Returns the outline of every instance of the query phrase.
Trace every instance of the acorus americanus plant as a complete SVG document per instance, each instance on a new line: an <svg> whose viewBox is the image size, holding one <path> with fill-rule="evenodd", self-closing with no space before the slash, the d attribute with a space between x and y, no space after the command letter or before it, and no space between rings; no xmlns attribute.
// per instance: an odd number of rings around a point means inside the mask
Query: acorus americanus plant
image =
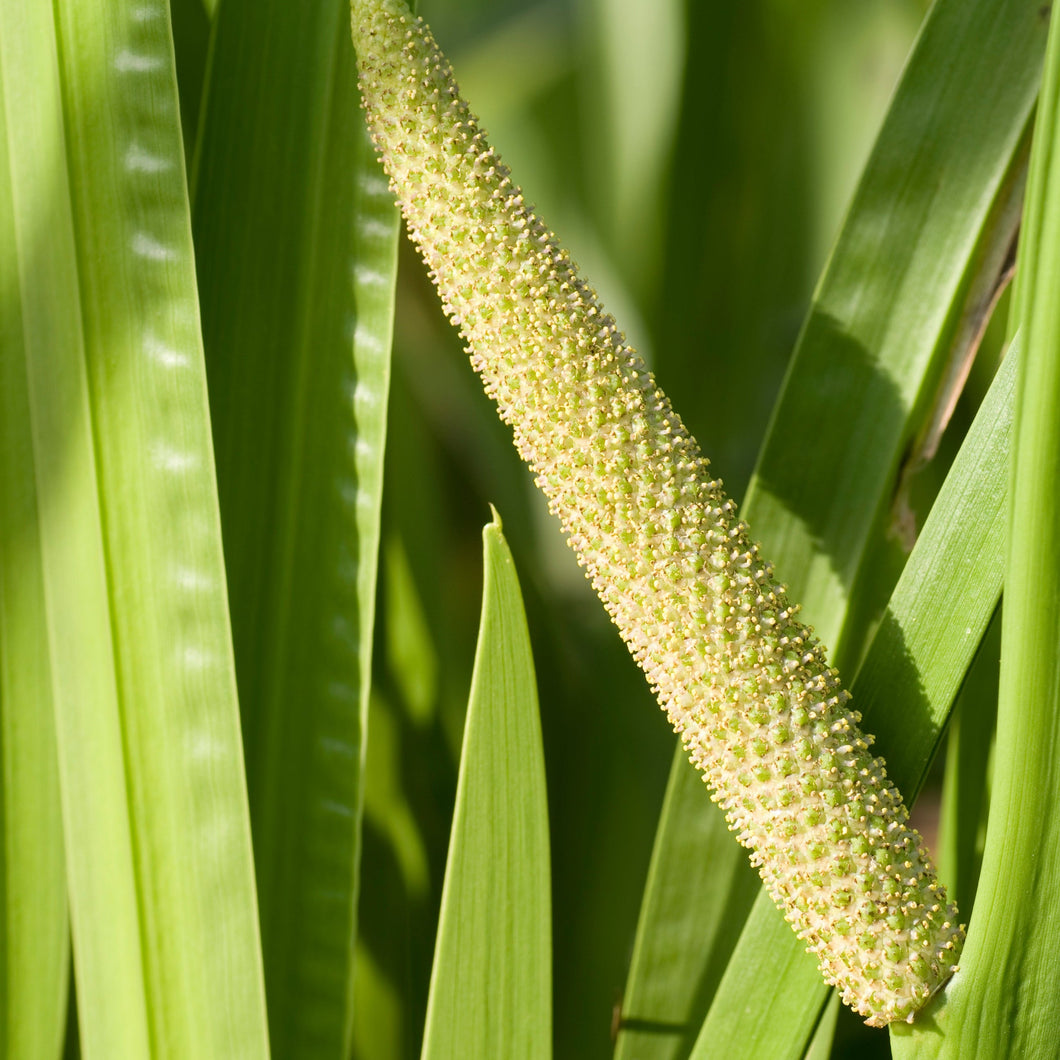
<svg viewBox="0 0 1060 1060"><path fill-rule="evenodd" d="M449 66L426 27L400 0L352 0L352 24L367 122L407 222L448 314L467 342L472 361L590 579L711 791L787 920L817 958L823 976L873 1026L909 1018L953 974L964 935L904 804L870 745L838 676L781 585L664 393L546 226L535 216L461 97Z"/></svg>

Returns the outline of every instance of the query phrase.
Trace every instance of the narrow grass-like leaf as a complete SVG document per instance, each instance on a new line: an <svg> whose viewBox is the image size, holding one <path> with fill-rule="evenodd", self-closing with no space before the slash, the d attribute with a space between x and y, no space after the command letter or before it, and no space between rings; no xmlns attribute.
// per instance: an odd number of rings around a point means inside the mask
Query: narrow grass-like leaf
<svg viewBox="0 0 1060 1060"><path fill-rule="evenodd" d="M424 1060L493 1060L498 1057L540 1060L551 1055L551 945L548 817L536 685L528 631L516 572L498 519L483 531L485 574L481 623L466 725L422 1054Z"/></svg>
<svg viewBox="0 0 1060 1060"><path fill-rule="evenodd" d="M1060 609L1060 559L1055 548L1060 522L1060 312L1055 293L1060 282L1060 22L1053 20L1038 112L1013 308L1024 346L1014 432L996 750L983 866L962 969L928 1022L909 1031L897 1054L906 1057L988 1057L999 1060L1054 1055L1060 1034L1060 1001L1055 986L1060 970L1056 942L1060 929L1060 753Z"/></svg>
<svg viewBox="0 0 1060 1060"><path fill-rule="evenodd" d="M40 537L39 572L54 703L82 1052L85 1057L267 1057L256 907L232 661L168 10L161 0L3 5L4 77L21 55L34 63L22 72L18 131L8 130L19 155L11 170L16 236L17 287L2 292L21 326L2 359L21 408L5 439L32 469L35 496L20 534Z"/></svg>
<svg viewBox="0 0 1060 1060"><path fill-rule="evenodd" d="M841 666L859 654L859 629L846 626L848 606L895 482L903 454L934 399L983 260L996 259L995 273L1008 249L1018 220L1021 143L1035 103L1047 22L1038 3L1021 0L1003 2L939 0L928 17L888 113L807 318L748 493L746 511L781 574Z"/></svg>
<svg viewBox="0 0 1060 1060"><path fill-rule="evenodd" d="M24 358L15 357L19 320L6 296L0 293L4 325L0 325L0 396L0 584L0 892L0 1054L10 1060L44 1060L58 1055L64 1034L68 969L68 924L52 692L39 539L30 531L37 519L33 467L18 455L26 451L23 433L28 422L25 380L13 381L12 374L25 371ZM11 189L0 187L0 239L5 247L12 247L9 207ZM6 253L0 263L0 291L8 290L6 269L12 262ZM0 128L0 182L6 174L4 134Z"/></svg>
<svg viewBox="0 0 1060 1060"><path fill-rule="evenodd" d="M1001 590L1006 512L1006 479L1018 352L1014 349L1003 363L950 472L899 581L853 687L853 696L887 760L889 774L906 798L915 798L932 757L951 705L997 605ZM693 1057L801 1057L827 993L813 965L763 892L759 895L693 1051ZM790 1013L788 1021L776 1018L776 1012Z"/></svg>
<svg viewBox="0 0 1060 1060"><path fill-rule="evenodd" d="M362 793L363 748L373 625L397 226L396 213L360 120L345 2L311 5L226 1L218 10L197 156L194 218L206 348L259 885L270 1029L276 1055L344 1058L350 1052L352 971Z"/></svg>
<svg viewBox="0 0 1060 1060"><path fill-rule="evenodd" d="M62 311L62 299L77 292L62 250L70 251L69 214L58 234L59 252L50 259L38 250L49 214L45 178L48 154L61 144L60 108L50 13L24 11L18 4L0 3L0 1054L10 1060L50 1060L60 1053L64 1033L68 969L68 920L53 708L54 690L51 667L42 550L40 498L31 454L33 445L27 358L42 347L76 334L77 318Z"/></svg>
<svg viewBox="0 0 1060 1060"><path fill-rule="evenodd" d="M42 6L7 3L0 7L6 143L4 262L3 270L5 462L14 458L23 470L20 482L5 475L4 508L20 525L3 541L6 608L10 567L35 573L37 601L29 600L18 615L4 615L24 625L26 639L35 620L38 664L47 669L38 708L56 711L73 922L83 983L81 1003L92 1008L82 1031L87 1056L148 1056L148 1040L134 875L106 589L78 287L76 242L70 209L68 164L64 148L62 88L53 11ZM33 705L6 698L4 710L29 710ZM91 922L106 922L106 938Z"/></svg>
<svg viewBox="0 0 1060 1060"><path fill-rule="evenodd" d="M987 629L1001 595L1007 501L1006 470L1009 457L1015 388L1022 343L1017 337L1003 361L944 484L905 568L853 685L864 719L886 752L889 773L902 791L915 798L936 749L949 709Z"/></svg>
<svg viewBox="0 0 1060 1060"><path fill-rule="evenodd" d="M822 638L836 648L847 620L851 586L885 532L901 455L918 431L962 321L973 311L977 272L1004 253L1011 238L1012 200L1018 192L1022 135L1034 101L1045 35L1037 5L1024 2L970 4L943 0L935 8L914 51L813 304L743 512ZM702 977L674 958L666 940L712 938L715 911L690 890L684 902L671 905L677 921L662 919L667 908L650 891L662 874L653 869L638 931L638 968L656 969L650 995L668 998L663 1016L641 1006L642 985L636 977L628 983L622 1019L635 1025L668 1024L680 1010L695 1020L695 1000ZM685 835L703 830L713 811L691 796L700 783L691 768L675 759L676 780L689 794L670 798L657 835L653 865L672 863ZM672 1035L696 1033L686 1025L682 1030L658 1031L655 1057L685 1056ZM704 855L689 851L681 858L685 879L706 879L712 868ZM746 981L763 983L763 999L780 963L770 960L757 972L747 969ZM702 948L699 967L716 964L718 956ZM846 657L855 655L856 635L846 637ZM916 296L904 297L914 278ZM763 902L761 917L774 915Z"/></svg>

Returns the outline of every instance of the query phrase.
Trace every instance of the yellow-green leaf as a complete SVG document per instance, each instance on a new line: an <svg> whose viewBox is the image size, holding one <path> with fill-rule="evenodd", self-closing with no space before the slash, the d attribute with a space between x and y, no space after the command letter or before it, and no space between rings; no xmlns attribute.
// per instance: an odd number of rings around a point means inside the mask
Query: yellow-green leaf
<svg viewBox="0 0 1060 1060"><path fill-rule="evenodd" d="M547 801L536 686L528 631L514 564L497 519L483 531L485 576L481 623L465 731L423 1045L422 1060L548 1060L552 1040L550 884Z"/></svg>

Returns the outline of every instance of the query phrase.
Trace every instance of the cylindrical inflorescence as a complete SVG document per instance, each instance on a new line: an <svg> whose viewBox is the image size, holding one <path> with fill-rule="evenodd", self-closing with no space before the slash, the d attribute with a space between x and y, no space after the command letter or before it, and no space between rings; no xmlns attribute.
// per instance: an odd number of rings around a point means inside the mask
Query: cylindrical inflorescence
<svg viewBox="0 0 1060 1060"><path fill-rule="evenodd" d="M785 916L818 959L824 977L872 1026L909 1018L953 972L964 936L899 794L858 728L860 718L819 644L791 604L667 399L553 236L530 209L460 96L449 66L425 26L398 0L353 0L353 30L369 127L404 213L448 313L468 343L470 357L602 600L720 806Z"/></svg>

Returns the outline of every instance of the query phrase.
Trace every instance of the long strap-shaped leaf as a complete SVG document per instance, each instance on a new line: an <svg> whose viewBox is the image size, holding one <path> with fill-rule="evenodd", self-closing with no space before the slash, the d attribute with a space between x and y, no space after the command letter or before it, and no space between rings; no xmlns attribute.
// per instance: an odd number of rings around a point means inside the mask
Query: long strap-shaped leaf
<svg viewBox="0 0 1060 1060"><path fill-rule="evenodd" d="M848 616L848 591L877 541L903 450L915 434L967 300L978 260L1008 246L1012 188L1023 133L1034 102L1045 33L1037 5L1019 0L999 4L940 0L926 24L900 85L810 313L743 512L824 640L835 642ZM687 881L711 876L710 850L693 837L723 828L719 815L702 801L699 781L678 753L656 845L623 1012L631 1032L620 1035L619 1058L687 1056L702 1000L710 996L739 926L696 893L660 889L676 864ZM760 975L746 965L748 982L773 982L778 964L767 948L751 947L740 958L761 957ZM716 939L721 948L675 959L671 939ZM738 876L711 886L738 890ZM774 915L764 902L754 921Z"/></svg>
<svg viewBox="0 0 1060 1060"><path fill-rule="evenodd" d="M398 216L360 120L349 32L349 9L344 0L306 5L285 0L227 0L218 10L196 167L195 229L219 478L259 886L270 1028L274 1052L283 1057L347 1057L350 1045L352 972L362 794L363 746L370 672Z"/></svg>
<svg viewBox="0 0 1060 1060"><path fill-rule="evenodd" d="M4 380L16 386L17 422L5 425L5 440L32 471L33 498L23 532L39 539L39 582L55 713L82 1053L91 1060L146 1057L255 1058L267 1057L260 954L238 719L167 4L159 0L30 4L7 0L0 4L5 89L19 92L18 130L8 129L17 287L3 292L6 305L21 306L20 329L5 330Z"/></svg>
<svg viewBox="0 0 1060 1060"><path fill-rule="evenodd" d="M997 731L993 781L983 865L961 972L931 1021L913 1031L894 1051L903 1057L1010 1058L1055 1055L1060 1031L1060 999L1055 988L1060 966L1055 942L1060 932L1060 760L1060 559L1056 545L1060 524L1060 309L1055 295L1060 278L1060 23L1054 17L1037 118L1013 309L1026 349L1019 381L1012 467Z"/></svg>
<svg viewBox="0 0 1060 1060"><path fill-rule="evenodd" d="M41 511L34 462L25 458L33 449L27 357L76 335L76 319L62 309L63 296L77 296L65 251L70 251L69 209L54 230L58 253L48 256L33 249L52 233L47 186L41 179L41 165L61 142L61 114L49 13L11 2L0 3L0 1055L13 1060L46 1060L59 1054L65 1022L68 958L66 891L53 711L54 693L48 637L46 588L42 563Z"/></svg>
<svg viewBox="0 0 1060 1060"><path fill-rule="evenodd" d="M859 654L859 629L846 627L851 595L859 590L881 516L892 495L901 460L934 399L984 259L992 281L1002 263L1019 218L1022 143L1036 99L1047 26L1040 5L1026 0L937 0L921 32L810 308L746 498L745 515L840 667Z"/></svg>
<svg viewBox="0 0 1060 1060"><path fill-rule="evenodd" d="M483 530L485 572L482 614L464 737L422 1053L423 1060L548 1060L552 1044L550 884L548 825L544 763L533 660L518 578L498 520Z"/></svg>

